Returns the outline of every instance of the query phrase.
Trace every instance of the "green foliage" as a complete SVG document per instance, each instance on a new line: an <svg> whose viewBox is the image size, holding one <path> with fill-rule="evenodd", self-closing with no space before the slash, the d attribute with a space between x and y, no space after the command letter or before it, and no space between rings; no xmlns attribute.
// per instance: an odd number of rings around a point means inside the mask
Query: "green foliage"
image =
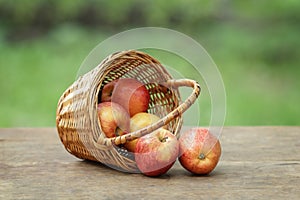
<svg viewBox="0 0 300 200"><path fill-rule="evenodd" d="M151 26L179 27L191 30L200 26L204 28L219 21L237 21L243 23L252 24L257 22L262 25L278 22L281 23L297 23L300 19L298 12L300 7L300 2L296 0L280 1L282 0L266 1L239 1L235 0L229 1L211 1L205 0L201 1L195 0L184 1L184 0L167 1L155 0L150 1L144 0L127 0L117 1L95 0L66 0L62 1L58 0L14 0L8 1L4 0L0 0L0 18L2 15L2 22L12 29L16 28L15 26L27 27L40 26L48 28L60 23L73 22L85 25L102 26L109 28L116 28L140 25Z"/></svg>

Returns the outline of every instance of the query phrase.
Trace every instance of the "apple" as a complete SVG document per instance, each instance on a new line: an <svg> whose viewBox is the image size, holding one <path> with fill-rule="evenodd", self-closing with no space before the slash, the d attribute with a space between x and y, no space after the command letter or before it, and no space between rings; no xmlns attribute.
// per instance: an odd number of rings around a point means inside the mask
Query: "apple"
<svg viewBox="0 0 300 200"><path fill-rule="evenodd" d="M110 138L113 137L123 135L129 132L130 126L130 118L128 114L124 108L116 103L110 102L104 102L98 104L98 108L97 111L102 131L105 133L106 137Z"/></svg>
<svg viewBox="0 0 300 200"><path fill-rule="evenodd" d="M112 94L115 86L118 80L117 78L116 80L114 80L105 85L104 86L102 90L101 97L101 102L110 102L111 100Z"/></svg>
<svg viewBox="0 0 300 200"><path fill-rule="evenodd" d="M160 120L161 119L157 116L153 114L149 113L142 112L134 115L130 120L130 132L133 132L139 130L152 124ZM136 142L137 144L138 139L134 139L134 140L126 142L124 145L124 146L127 150L131 152L135 152Z"/></svg>
<svg viewBox="0 0 300 200"><path fill-rule="evenodd" d="M136 145L135 154L135 160L138 168L144 175L149 176L159 176L164 174L172 167L176 160L178 156L179 150L179 143L175 135L174 135L169 131L162 128L158 130L148 134L140 138L139 139Z"/></svg>
<svg viewBox="0 0 300 200"><path fill-rule="evenodd" d="M101 98L101 102L105 102L110 101L117 103L125 108L125 110L129 113L131 117L140 112L146 112L148 108L148 105L150 100L150 96L148 91L144 84L137 80L132 78L120 78L105 85L102 90Z"/></svg>
<svg viewBox="0 0 300 200"><path fill-rule="evenodd" d="M193 128L188 130L181 135L179 139L179 162L185 169L194 174L203 175L208 174L213 171L217 164L221 155L221 146L219 140L213 135L207 129L198 127L199 128Z"/></svg>

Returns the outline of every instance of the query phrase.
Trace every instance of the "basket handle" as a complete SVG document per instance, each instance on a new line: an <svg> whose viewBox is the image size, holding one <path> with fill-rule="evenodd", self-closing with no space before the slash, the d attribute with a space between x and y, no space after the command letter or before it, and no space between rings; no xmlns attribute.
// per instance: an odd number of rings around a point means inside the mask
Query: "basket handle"
<svg viewBox="0 0 300 200"><path fill-rule="evenodd" d="M162 127L167 124L174 119L181 115L193 104L200 94L201 90L199 83L193 80L189 79L179 79L177 80L169 80L165 83L163 85L169 88L173 88L178 89L176 88L184 86L188 87L192 87L193 91L191 95L181 104L175 109L167 115L151 125L144 128L131 133L126 134L124 135L106 139L110 140L113 144L118 145L123 144L127 142L141 137Z"/></svg>

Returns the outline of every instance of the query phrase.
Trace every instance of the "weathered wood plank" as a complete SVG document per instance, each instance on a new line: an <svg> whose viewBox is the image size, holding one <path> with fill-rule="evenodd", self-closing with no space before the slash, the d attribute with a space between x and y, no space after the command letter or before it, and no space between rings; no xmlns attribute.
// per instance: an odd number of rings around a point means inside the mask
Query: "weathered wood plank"
<svg viewBox="0 0 300 200"><path fill-rule="evenodd" d="M32 128L0 129L0 199L114 199L118 198L125 199L140 198L150 199L172 199L176 198L195 199L276 199L300 199L300 193L299 186L300 182L300 127L225 127L220 139L223 152L221 159L216 169L208 176L194 176L185 171L178 162L166 175L159 178L151 178L138 174L129 174L116 171L98 163L79 160L68 153L62 145L54 128Z"/></svg>

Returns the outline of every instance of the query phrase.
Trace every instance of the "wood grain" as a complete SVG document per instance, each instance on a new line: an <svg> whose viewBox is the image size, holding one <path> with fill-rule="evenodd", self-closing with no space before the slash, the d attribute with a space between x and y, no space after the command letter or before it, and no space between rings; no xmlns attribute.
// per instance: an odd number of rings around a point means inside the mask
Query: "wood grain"
<svg viewBox="0 0 300 200"><path fill-rule="evenodd" d="M26 128L0 129L0 199L161 199L172 199L176 198L193 199L300 199L300 138L300 127L225 127L220 139L223 152L220 162L214 171L209 176L193 176L182 168L178 162L173 167L167 174L159 178L151 178L138 174L130 174L114 170L95 162L83 161L76 158L67 152L62 145L55 128Z"/></svg>

